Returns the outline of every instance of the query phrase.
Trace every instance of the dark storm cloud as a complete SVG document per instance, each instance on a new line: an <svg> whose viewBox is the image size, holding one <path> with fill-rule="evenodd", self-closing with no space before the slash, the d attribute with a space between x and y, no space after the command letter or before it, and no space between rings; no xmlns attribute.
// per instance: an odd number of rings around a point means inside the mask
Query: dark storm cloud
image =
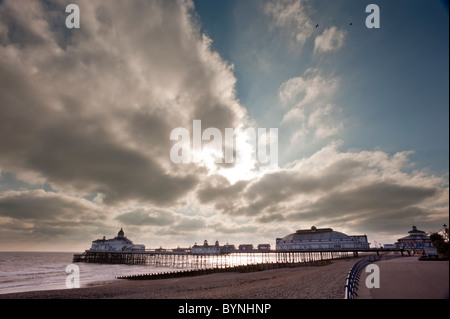
<svg viewBox="0 0 450 319"><path fill-rule="evenodd" d="M51 238L53 240L57 238L64 241L76 239L82 239L89 234L105 227L105 222L111 212L106 209L102 208L86 200L82 199L40 190L35 190L31 191L10 191L0 194L0 217L2 221L0 224L1 233L5 236L10 235L9 243L15 242L34 240L41 242Z"/></svg>
<svg viewBox="0 0 450 319"><path fill-rule="evenodd" d="M24 173L43 179L60 191L87 193L102 193L105 203L112 204L134 200L153 203L164 206L172 205L194 188L199 181L199 168L194 165L177 166L171 163L169 156L171 146L170 131L177 127L191 128L193 119L201 119L206 127L236 127L245 113L234 98L235 79L228 64L210 49L210 41L198 33L198 27L191 15L192 3L171 1L119 3L80 1L79 5L82 12L82 28L69 33L62 27L55 26L56 16L61 16L59 3L45 7L39 1L5 1L0 8L0 15L9 17L1 22L0 73L0 165L4 170L15 173ZM61 45L61 38L66 39L65 45Z"/></svg>
<svg viewBox="0 0 450 319"><path fill-rule="evenodd" d="M427 208L419 205L433 199L437 195L442 192L439 188L411 186L386 183L369 185L344 191L337 191L323 196L315 203L302 207L283 218L297 221L314 223L318 221L333 225L354 225L364 231L403 231L407 225L417 223L422 224L431 220L439 223L439 219L445 219L442 208Z"/></svg>
<svg viewBox="0 0 450 319"><path fill-rule="evenodd" d="M0 195L0 216L21 220L59 221L64 222L69 219L70 222L77 221L84 223L88 223L94 219L98 221L108 214L103 211L87 200L72 198L68 196L40 190L33 190L31 191L15 191L5 192Z"/></svg>
<svg viewBox="0 0 450 319"><path fill-rule="evenodd" d="M95 125L90 128L89 121L82 123L78 121L77 123L65 122L45 130L39 137L32 153L27 160L28 165L45 175L51 183L63 185L69 181L70 186L90 192L99 192L105 194L104 202L112 202L129 199L149 200L161 204L172 202L192 188L196 180L195 176L183 177L171 176L154 160L137 151L109 139L108 135Z"/></svg>
<svg viewBox="0 0 450 319"><path fill-rule="evenodd" d="M443 179L432 176L428 176L416 171L408 172L403 171L410 165L407 159L408 153L400 153L390 156L382 152L339 153L335 145L326 147L309 158L299 162L291 168L264 175L260 178L232 185L220 178L212 177L205 187L198 190L197 196L204 203L212 203L216 209L229 216L248 216L263 224L286 222L310 225L320 222L326 225L342 225L347 228L352 227L375 231L384 231L388 229L399 231L415 221L437 221L441 219L445 222L448 205L445 199L448 190L442 188Z"/></svg>
<svg viewBox="0 0 450 319"><path fill-rule="evenodd" d="M245 196L251 200L258 199L267 201L278 202L287 200L293 196L300 194L312 193L320 191L331 191L336 187L345 183L356 176L365 163L360 163L350 158L339 159L327 166L322 168L320 174L316 174L309 172L299 172L287 170L265 175L256 183L251 185ZM265 192L271 193L270 197L266 196Z"/></svg>
<svg viewBox="0 0 450 319"><path fill-rule="evenodd" d="M215 177L211 178L212 182L205 183L204 187L200 188L197 193L199 200L204 203L215 202L215 207L225 211L230 208L235 210L236 206L227 205L231 199L242 200L245 205L240 207L235 211L228 211L236 215L248 215L252 216L260 214L266 210L270 210L275 206L279 212L279 203L288 202L294 199L299 195L304 194L314 194L318 192L329 192L350 180L359 174L365 165L350 158L340 159L321 169L320 174L293 170L283 170L273 173L267 174L252 182L248 181L241 181L232 185L225 179L221 177Z"/></svg>
<svg viewBox="0 0 450 319"><path fill-rule="evenodd" d="M155 209L137 209L130 212L124 213L116 217L117 220L127 225L156 226L165 226L170 225L174 223L176 219L176 215L172 212L167 210Z"/></svg>
<svg viewBox="0 0 450 319"><path fill-rule="evenodd" d="M384 182L345 191L337 191L322 197L321 201L315 203L307 214L302 214L306 219L308 216L333 218L335 216L350 214L357 214L369 212L375 214L398 209L402 209L422 202L432 197L440 191L436 188L415 186L393 184Z"/></svg>
<svg viewBox="0 0 450 319"><path fill-rule="evenodd" d="M218 175L214 175L204 182L204 183L201 187L197 192L198 199L203 203L219 202L222 200L226 200L230 198L235 198L242 194L243 190L247 187L248 183L247 181L239 181L234 184L230 184L230 183L225 177Z"/></svg>
<svg viewBox="0 0 450 319"><path fill-rule="evenodd" d="M205 218L204 218L200 216L180 216L177 221L170 229L172 231L176 233L183 233L192 232L194 233L205 228L207 225Z"/></svg>
<svg viewBox="0 0 450 319"><path fill-rule="evenodd" d="M65 3L61 1L7 1L0 2L0 172L12 176L22 188L19 193L9 193L6 181L1 187L0 225L5 235L18 245L28 240L40 242L38 234L59 236L68 235L68 240L109 233L118 222L167 232L190 233L207 226L206 218L175 213L172 208L183 204L209 171L195 164L175 165L170 161L170 150L174 143L170 139L170 132L179 126L191 130L193 120L202 120L202 127L233 128L244 123L246 115L235 96L235 79L232 66L211 49L211 40L200 33L200 27L194 15L192 1L77 1L81 12L81 29L68 30L65 26ZM45 186L46 190L32 193L26 190ZM84 230L75 231L82 225Z"/></svg>

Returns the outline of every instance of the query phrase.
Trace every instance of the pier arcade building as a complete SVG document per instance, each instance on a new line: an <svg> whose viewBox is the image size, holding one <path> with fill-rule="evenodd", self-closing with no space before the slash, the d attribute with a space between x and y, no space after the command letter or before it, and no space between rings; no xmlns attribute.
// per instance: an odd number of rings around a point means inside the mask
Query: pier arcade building
<svg viewBox="0 0 450 319"><path fill-rule="evenodd" d="M353 249L370 249L366 235L354 235L350 236L343 233L335 231L330 228L317 228L313 226L309 229L302 229L297 231L282 238L276 238L276 251L319 250L330 250Z"/></svg>
<svg viewBox="0 0 450 319"><path fill-rule="evenodd" d="M237 249L234 244L226 244L221 246L217 240L214 245L209 245L207 240L204 240L203 246L196 243L192 246L191 251L194 254L223 254L237 252L243 252L266 251L270 251L271 247L270 244L259 244L256 249L252 244L240 244Z"/></svg>
<svg viewBox="0 0 450 319"><path fill-rule="evenodd" d="M408 232L409 235L405 237L399 238L397 244L399 248L409 251L418 252L423 252L429 255L437 255L437 251L429 238L424 231L420 230L415 226L412 226L412 230Z"/></svg>
<svg viewBox="0 0 450 319"><path fill-rule="evenodd" d="M126 252L133 251L145 251L145 245L139 244L134 244L131 240L126 237L122 228L121 228L116 237L110 239L106 239L104 235L102 239L98 239L93 241L91 246L90 251L122 251Z"/></svg>

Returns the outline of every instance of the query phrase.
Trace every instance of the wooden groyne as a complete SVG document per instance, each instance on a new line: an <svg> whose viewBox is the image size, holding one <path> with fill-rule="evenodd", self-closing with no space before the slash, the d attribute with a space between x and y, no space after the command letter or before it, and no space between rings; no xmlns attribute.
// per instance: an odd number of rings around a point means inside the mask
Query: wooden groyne
<svg viewBox="0 0 450 319"><path fill-rule="evenodd" d="M292 263L288 262L272 263L264 263L244 265L234 266L233 267L217 268L197 269L185 270L157 273L142 274L116 277L117 279L138 280L152 280L198 276L226 272L237 272L244 273L261 271L284 268L307 267L312 267L323 266L331 264L331 260L316 260L318 261Z"/></svg>

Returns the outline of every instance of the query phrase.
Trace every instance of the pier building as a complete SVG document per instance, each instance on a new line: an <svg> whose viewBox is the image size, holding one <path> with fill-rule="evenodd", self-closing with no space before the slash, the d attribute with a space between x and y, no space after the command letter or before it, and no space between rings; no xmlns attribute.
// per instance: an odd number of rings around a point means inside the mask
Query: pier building
<svg viewBox="0 0 450 319"><path fill-rule="evenodd" d="M193 246L192 246L191 250L193 254L220 254L222 250L223 247L220 246L218 241L216 241L214 245L209 245L207 240L204 240L204 244L202 245L193 244L195 245Z"/></svg>
<svg viewBox="0 0 450 319"><path fill-rule="evenodd" d="M313 225L310 229L302 229L297 231L282 238L276 238L276 251L320 250L333 250L356 249L370 249L366 235L347 235L341 232L337 232L330 228L317 228Z"/></svg>
<svg viewBox="0 0 450 319"><path fill-rule="evenodd" d="M437 255L437 250L433 245L430 239L423 230L418 230L416 226L412 226L412 230L408 231L408 236L398 239L398 243L399 248L408 251L419 252L423 252L428 255Z"/></svg>
<svg viewBox="0 0 450 319"><path fill-rule="evenodd" d="M137 252L141 251L145 251L145 245L139 244L134 244L131 240L126 237L122 228L121 228L116 237L110 239L106 239L104 235L102 239L98 239L93 241L91 247L89 251L122 251L126 252L133 251Z"/></svg>

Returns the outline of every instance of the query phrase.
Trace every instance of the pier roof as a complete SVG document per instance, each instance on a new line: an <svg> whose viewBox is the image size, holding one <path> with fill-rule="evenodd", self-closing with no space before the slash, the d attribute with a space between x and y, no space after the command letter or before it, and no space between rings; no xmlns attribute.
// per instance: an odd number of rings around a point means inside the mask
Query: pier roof
<svg viewBox="0 0 450 319"><path fill-rule="evenodd" d="M306 229L298 230L294 233L290 234L281 239L285 242L296 242L308 240L314 240L312 241L318 240L322 241L343 240L352 240L351 238L343 233L335 231L330 228L317 228L314 226L312 226L311 229Z"/></svg>

